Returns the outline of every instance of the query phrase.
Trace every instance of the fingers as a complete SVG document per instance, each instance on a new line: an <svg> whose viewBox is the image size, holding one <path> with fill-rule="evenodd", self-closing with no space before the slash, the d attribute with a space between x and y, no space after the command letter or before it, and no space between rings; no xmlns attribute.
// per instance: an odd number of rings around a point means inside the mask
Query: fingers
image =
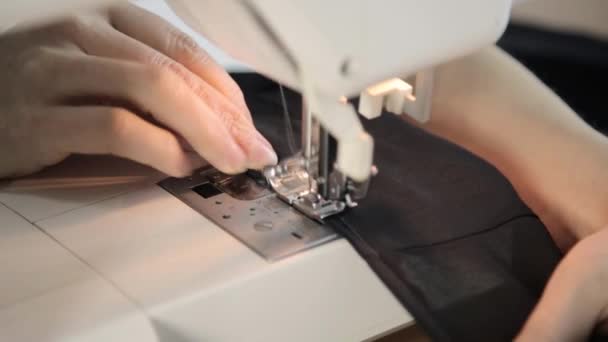
<svg viewBox="0 0 608 342"><path fill-rule="evenodd" d="M194 93L209 105L214 111L228 113L237 119L247 121L253 128L253 122L250 114L244 103L239 106L238 103L230 100L211 84L195 74L183 65L168 57L164 54L133 38L121 32L114 30L103 34L99 39L87 39L85 46L88 53L99 56L134 61L148 65L153 65L169 69L179 76L187 85L193 89Z"/></svg>
<svg viewBox="0 0 608 342"><path fill-rule="evenodd" d="M160 17L136 6L128 4L110 10L110 19L113 26L118 30L158 51L184 66L218 90L232 102L238 105L241 110L248 111L239 87L226 72L223 68L216 63L192 38Z"/></svg>
<svg viewBox="0 0 608 342"><path fill-rule="evenodd" d="M210 109L206 102L193 95L191 88L172 72L164 68L93 56L66 54L59 52L48 52L57 54L48 68L56 74L66 75L54 86L58 94L87 96L93 95L122 100L132 104L136 107L151 113L158 122L185 138L194 150L223 172L232 173L242 172L247 168L259 169L266 165L276 163L276 155L266 141L251 125L223 112L218 113Z"/></svg>
<svg viewBox="0 0 608 342"><path fill-rule="evenodd" d="M136 39L115 29L98 18L84 17L61 26L59 32L64 35L69 35L90 58L85 60L79 56L71 58L57 58L52 70L63 79L56 92L67 95L100 96L124 101L145 112L151 113L157 121L185 139L192 148L220 170L229 173L235 173L250 168L257 168L276 163L277 157L268 141L259 134L253 124L249 113L238 106L220 91L230 78L216 64L207 72L207 64L200 62L201 58L190 59L185 53L175 53L170 49L165 49L168 54L199 71L200 77L181 64L137 39L149 40L151 45L159 46L157 34L162 34L163 30L155 30L153 36L141 36L142 32L133 29L124 22L125 18L117 13L114 25L141 37ZM156 16L148 17L147 12L137 9L123 8L132 21L141 24L142 20L162 21L157 25L169 25ZM217 84L217 88L201 77L208 77ZM204 51L190 51L196 55L203 56ZM131 61L138 65L127 65L126 61Z"/></svg>
<svg viewBox="0 0 608 342"><path fill-rule="evenodd" d="M97 107L66 107L55 107L49 115L53 115L53 120L48 122L44 128L49 141L55 142L57 148L72 153L95 154L111 154L133 160L152 167L174 177L181 177L189 175L195 169L203 165L203 161L195 154L188 154L182 150L176 137L169 132L147 122L136 115L120 108ZM60 132L70 132L64 135Z"/></svg>
<svg viewBox="0 0 608 342"><path fill-rule="evenodd" d="M222 171L231 173L240 172L246 167L258 169L267 165L275 164L277 160L276 154L268 141L257 132L248 113L245 113L212 86L191 72L187 68L139 41L113 29L108 26L108 30L89 36L85 34L75 35L82 49L93 55L118 59L135 61L149 66L158 71L152 74L153 75L170 71L179 77L182 83L189 87L194 97L198 97L207 111L216 117L214 121L209 121L210 125L218 122L222 123L245 154L247 163L238 165L217 164L212 157L208 160ZM204 133L198 132L189 136L183 135L195 149L200 152L203 147L199 143L197 148L196 137ZM168 90L176 93L176 89L181 89L181 85L174 82L175 87ZM216 146L223 141L215 141L208 146ZM209 148L208 153L220 152L226 148L215 151ZM184 99L185 103L192 103L194 99ZM145 107L154 113L155 107ZM188 128L192 128L193 121L191 120ZM160 78L171 78L166 75ZM223 128L218 127L220 134ZM189 109L185 109L184 113L188 113ZM161 99L166 95L160 94ZM228 154L232 158L235 154ZM202 156L209 158L206 154Z"/></svg>
<svg viewBox="0 0 608 342"><path fill-rule="evenodd" d="M196 94L202 96L204 100L211 98L215 100L211 105L231 108L231 112L252 123L251 117L239 88L225 71L207 56L206 52L199 47L190 43L178 44L191 46L183 49L171 48L157 49L150 44L145 41L159 41L170 36L164 29L174 32L180 32L162 19L144 10L132 5L128 4L110 10L110 19L115 27L99 22L100 18L78 17L61 25L61 33L70 35L78 44L82 50L91 55L136 61L141 63L159 65L168 67L182 77L187 84L197 86L201 91ZM121 31L119 27L135 35L133 36ZM145 29L132 29L144 25ZM153 30L149 33L143 33L149 29ZM151 19L152 23L144 22Z"/></svg>

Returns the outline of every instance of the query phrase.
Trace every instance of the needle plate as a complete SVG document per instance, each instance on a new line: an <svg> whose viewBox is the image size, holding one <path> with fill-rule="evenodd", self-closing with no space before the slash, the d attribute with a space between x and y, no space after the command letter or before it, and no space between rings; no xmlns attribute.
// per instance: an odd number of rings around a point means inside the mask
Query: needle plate
<svg viewBox="0 0 608 342"><path fill-rule="evenodd" d="M198 212L238 239L268 261L275 261L294 254L336 239L337 235L330 227L307 217L277 197L275 193L269 190L263 177L257 177L252 174L226 175L212 168L206 168L189 177L180 179L170 178L161 181L159 185Z"/></svg>

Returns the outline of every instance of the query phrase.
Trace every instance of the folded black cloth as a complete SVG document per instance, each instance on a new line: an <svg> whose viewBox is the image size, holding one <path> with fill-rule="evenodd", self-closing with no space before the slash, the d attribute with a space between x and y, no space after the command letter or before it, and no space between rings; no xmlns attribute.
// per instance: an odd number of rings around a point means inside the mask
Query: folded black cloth
<svg viewBox="0 0 608 342"><path fill-rule="evenodd" d="M329 219L328 223L345 236L397 298L435 341L494 341L509 340L516 336L537 301L550 275L562 256L541 222L519 198L507 180L492 166L457 146L415 128L392 114L386 114L378 119L364 122L365 127L375 138L375 162L380 172L372 181L369 194L356 208ZM236 79L243 88L257 127L269 139L280 155L287 155L286 130L278 85L255 75L236 75ZM287 92L287 100L297 138L299 130L300 99L295 93Z"/></svg>

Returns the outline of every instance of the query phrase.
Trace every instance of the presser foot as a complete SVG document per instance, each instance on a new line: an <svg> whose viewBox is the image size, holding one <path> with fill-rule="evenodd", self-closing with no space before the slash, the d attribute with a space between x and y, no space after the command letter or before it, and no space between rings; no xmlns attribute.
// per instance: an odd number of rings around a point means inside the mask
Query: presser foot
<svg viewBox="0 0 608 342"><path fill-rule="evenodd" d="M351 181L338 170L334 169L326 178L316 176L311 170L316 170L316 159L307 159L298 154L283 161L275 166L265 168L263 172L269 185L281 199L307 216L320 222L326 218L343 212L346 208L358 206L356 200L363 198L367 193L369 182L357 183ZM320 187L326 189L325 197L319 191Z"/></svg>

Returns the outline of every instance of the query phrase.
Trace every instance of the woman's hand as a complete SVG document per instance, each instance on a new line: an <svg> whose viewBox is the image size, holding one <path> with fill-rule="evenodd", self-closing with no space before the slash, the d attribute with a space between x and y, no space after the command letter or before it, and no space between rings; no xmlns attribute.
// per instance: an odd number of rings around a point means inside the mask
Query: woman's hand
<svg viewBox="0 0 608 342"><path fill-rule="evenodd" d="M588 125L546 86L526 69L499 49L493 47L445 64L437 69L431 120L422 127L468 149L490 162L506 176L529 207L539 216L558 245L567 254L552 276L539 303L517 339L523 341L578 341L586 339L596 327L608 332L608 210L608 139Z"/></svg>
<svg viewBox="0 0 608 342"><path fill-rule="evenodd" d="M23 30L13 30L0 36L0 177L24 175L60 161L73 153L96 154L113 154L149 165L173 176L184 176L203 163L201 156L222 171L232 173L276 163L277 158L271 146L255 128L239 87L192 39L157 16L130 4L105 11L70 18L56 24Z"/></svg>
<svg viewBox="0 0 608 342"><path fill-rule="evenodd" d="M608 229L604 229L580 241L565 257L552 276L546 288L540 301L530 317L517 340L522 341L585 341L595 329L600 329L603 334L608 333Z"/></svg>
<svg viewBox="0 0 608 342"><path fill-rule="evenodd" d="M560 248L565 252L578 241L604 228L608 223L608 176L608 139L588 125L545 85L528 70L498 48L494 47L484 49L472 55L447 63L437 69L431 119L423 127L436 134L466 148L491 163L507 177L525 203L539 216Z"/></svg>

